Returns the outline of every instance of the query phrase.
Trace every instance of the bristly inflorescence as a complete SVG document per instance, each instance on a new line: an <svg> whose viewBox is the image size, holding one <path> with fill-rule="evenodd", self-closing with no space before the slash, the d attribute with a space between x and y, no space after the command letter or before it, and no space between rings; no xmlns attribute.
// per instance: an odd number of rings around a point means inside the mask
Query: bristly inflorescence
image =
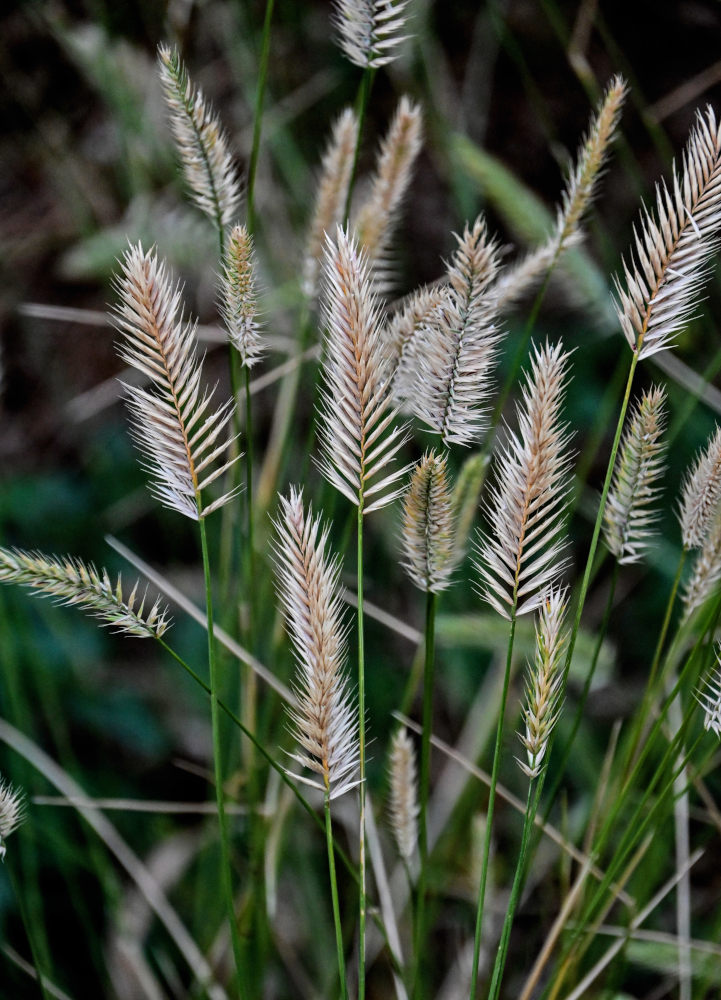
<svg viewBox="0 0 721 1000"><path fill-rule="evenodd" d="M410 0L335 0L334 22L343 52L352 63L362 68L376 69L393 61L397 56L397 46L407 38L401 34L406 22L406 9Z"/></svg>
<svg viewBox="0 0 721 1000"><path fill-rule="evenodd" d="M403 565L412 581L423 591L437 593L449 587L456 562L455 533L453 500L448 482L446 457L430 451L426 453L414 468L410 483L404 497L402 536L404 560Z"/></svg>
<svg viewBox="0 0 721 1000"><path fill-rule="evenodd" d="M489 238L484 220L480 216L471 227L466 226L447 270L449 287L446 295L425 325L421 347L417 350L418 366L416 382L410 396L415 414L434 432L440 435L444 444L470 445L479 442L486 428L485 404L490 393L492 368L495 361L501 334L496 324L495 300L489 291L498 269L498 250L496 242Z"/></svg>
<svg viewBox="0 0 721 1000"><path fill-rule="evenodd" d="M389 390L400 410L406 413L412 413L412 399L420 363L420 356L424 350L425 331L432 318L449 294L448 288L443 285L421 287L409 296L389 319L383 329L382 335L389 368Z"/></svg>
<svg viewBox="0 0 721 1000"><path fill-rule="evenodd" d="M717 664L706 679L703 688L696 693L696 699L705 711L704 729L713 731L717 737L721 737L721 667L719 663L719 653L717 647Z"/></svg>
<svg viewBox="0 0 721 1000"><path fill-rule="evenodd" d="M358 716L345 674L346 636L339 586L340 560L328 553L328 527L322 527L320 518L304 511L301 492L291 487L289 498L281 497L275 546L279 597L298 665L295 687L297 704L290 712L292 732L302 750L292 758L322 777L322 783L300 776L299 780L320 788L333 799L358 784L359 751Z"/></svg>
<svg viewBox="0 0 721 1000"><path fill-rule="evenodd" d="M405 863L409 865L416 849L418 838L418 787L415 753L412 741L404 727L399 727L392 739L389 762L390 794L389 812L392 831L401 857Z"/></svg>
<svg viewBox="0 0 721 1000"><path fill-rule="evenodd" d="M621 446L612 484L604 513L604 533L607 545L621 565L636 562L642 558L659 515L650 508L661 490L655 484L663 474L665 449L661 439L665 423L665 391L661 388L655 387L643 394L630 417Z"/></svg>
<svg viewBox="0 0 721 1000"><path fill-rule="evenodd" d="M230 232L221 273L221 312L232 345L238 351L242 364L250 368L261 359L264 349L260 333L255 276L255 258L252 237L244 225L235 225Z"/></svg>
<svg viewBox="0 0 721 1000"><path fill-rule="evenodd" d="M103 623L120 632L139 637L160 638L170 626L171 622L167 609L158 600L146 611L144 593L140 593L137 582L127 599L123 595L120 575L114 585L105 569L98 573L93 565L72 557L49 557L41 553L12 549L0 548L0 581L19 584L30 588L38 594L54 597L60 604L78 606L89 612Z"/></svg>
<svg viewBox="0 0 721 1000"><path fill-rule="evenodd" d="M123 337L119 350L124 361L142 372L152 382L149 389L125 384L132 423L132 436L144 456L153 480L151 490L161 503L195 520L199 520L230 500L235 494L231 491L208 505L203 504L202 493L240 456L218 463L230 445L227 428L232 415L232 399L216 409L211 409L213 392L201 390L201 361L197 358L195 326L183 318L180 285L174 285L153 251L145 252L140 244L128 248L123 261L123 274L116 280L120 301L113 317Z"/></svg>
<svg viewBox="0 0 721 1000"><path fill-rule="evenodd" d="M721 222L721 135L713 110L708 106L705 115L699 114L683 155L681 171L674 169L671 190L663 181L657 188L655 218L648 210L644 210L635 238L630 264L624 261L624 286L616 279L617 296L616 311L624 333L632 349L642 358L673 346L676 338L690 319L698 301L698 292L708 272L709 259L719 247L719 226Z"/></svg>
<svg viewBox="0 0 721 1000"><path fill-rule="evenodd" d="M536 648L534 662L530 665L526 686L526 702L523 712L525 731L518 736L526 750L527 762L517 761L528 778L537 778L545 762L550 736L559 716L563 682L562 658L567 642L567 635L562 631L567 603L567 593L565 589L550 589L541 602L536 629Z"/></svg>
<svg viewBox="0 0 721 1000"><path fill-rule="evenodd" d="M366 260L346 231L339 227L335 241L328 239L324 264L323 308L327 326L323 368L324 387L321 394L319 435L322 455L318 464L322 473L341 493L367 513L388 504L402 492L403 487L396 485L406 472L405 467L381 476L407 439L407 428L392 425L396 414L387 392L386 365L380 331L380 315Z"/></svg>
<svg viewBox="0 0 721 1000"><path fill-rule="evenodd" d="M688 619L696 609L702 606L715 591L721 577L721 508L717 508L706 532L703 543L697 553L693 571L684 586L682 597L684 608L684 617Z"/></svg>
<svg viewBox="0 0 721 1000"><path fill-rule="evenodd" d="M507 619L530 612L540 605L547 590L556 583L566 564L562 554L567 542L563 535L570 457L567 448L570 437L566 425L560 421L569 356L560 345L552 347L533 348L531 368L522 391L523 405L517 407L519 429L517 433L509 432L509 440L495 461L493 486L485 506L491 531L479 539L477 567L481 577L482 597Z"/></svg>
<svg viewBox="0 0 721 1000"><path fill-rule="evenodd" d="M306 247L303 272L303 289L306 295L312 298L317 294L325 244L326 234L334 231L337 225L342 224L351 176L358 131L358 119L353 109L346 108L334 124L329 142L322 159L317 195Z"/></svg>
<svg viewBox="0 0 721 1000"><path fill-rule="evenodd" d="M686 474L683 485L679 513L683 547L689 550L702 547L721 500L721 427L717 427L715 433L709 441L706 450L699 455L693 466Z"/></svg>
<svg viewBox="0 0 721 1000"><path fill-rule="evenodd" d="M394 285L393 262L390 253L390 242L411 180L412 170L422 144L422 115L420 107L403 96L378 153L376 171L371 181L368 195L355 216L353 225L359 242L373 270L375 289L378 294L386 294Z"/></svg>
<svg viewBox="0 0 721 1000"><path fill-rule="evenodd" d="M185 179L195 203L221 230L232 223L241 198L241 187L229 148L227 138L217 118L200 91L192 84L177 52L162 44L158 50L161 80L170 115L171 126L183 167Z"/></svg>
<svg viewBox="0 0 721 1000"><path fill-rule="evenodd" d="M25 798L23 793L14 788L0 776L0 862L4 859L6 852L6 840L18 827L25 820Z"/></svg>

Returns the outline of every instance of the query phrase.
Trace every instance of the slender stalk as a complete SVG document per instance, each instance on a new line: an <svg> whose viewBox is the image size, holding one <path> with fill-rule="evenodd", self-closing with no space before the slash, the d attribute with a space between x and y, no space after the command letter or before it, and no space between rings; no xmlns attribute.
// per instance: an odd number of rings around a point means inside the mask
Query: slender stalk
<svg viewBox="0 0 721 1000"><path fill-rule="evenodd" d="M246 474L247 544L247 594L249 613L248 633L252 641L254 634L254 602L255 560L254 536L253 497L253 445L252 422L252 410L250 386L250 369L246 364L244 368L245 380L246 424L246 450L245 454ZM250 649L254 647L249 643Z"/></svg>
<svg viewBox="0 0 721 1000"><path fill-rule="evenodd" d="M255 228L254 197L254 191L261 136L264 98L266 86L269 60L271 26L274 4L274 0L267 0L263 30L261 54L258 72L258 81L254 119L253 137L248 171L246 211L248 232L253 233Z"/></svg>
<svg viewBox="0 0 721 1000"><path fill-rule="evenodd" d="M6 868L11 886L17 902L23 927L29 944L33 964L35 968L39 989L43 1000L51 1000L45 984L45 978L41 970L36 942L32 923L28 916L23 897L13 871L12 864L7 864Z"/></svg>
<svg viewBox="0 0 721 1000"><path fill-rule="evenodd" d="M325 810L325 819L326 837L333 912L341 993L342 1000L347 1000L348 996L343 941L340 916L338 891L336 874L330 805L330 793L326 791L324 804Z"/></svg>
<svg viewBox="0 0 721 1000"><path fill-rule="evenodd" d="M217 667L214 634L212 592L205 520L201 516L199 523L206 596L206 608L208 631L208 650L214 775L220 835L221 855L221 878L227 911L236 970L236 975L239 997L244 995L242 971L243 965L239 934L235 914L231 876L231 861L227 823L224 804L224 793L222 767L222 750L220 734Z"/></svg>
<svg viewBox="0 0 721 1000"><path fill-rule="evenodd" d="M497 728L488 804L482 863L475 930L473 962L471 975L470 1000L474 1000L476 994L485 897L489 862L492 825L501 752L502 735L506 704L510 682L516 623L516 599L512 611L504 679Z"/></svg>
<svg viewBox="0 0 721 1000"><path fill-rule="evenodd" d="M537 781L530 780L529 784L522 836L510 898L505 917L493 971L489 996L489 1000L497 1000L500 990L505 965L512 926L515 913L523 886L529 840L534 824L546 771L545 770Z"/></svg>
<svg viewBox="0 0 721 1000"><path fill-rule="evenodd" d="M430 756L432 724L435 619L437 600L437 595L429 590L426 594L425 648L420 773L419 802L419 836L420 866L417 890L414 961L414 982L412 994L415 998L423 993L421 986L421 973L424 930L425 900L427 888L428 867L427 807L429 798L430 778Z"/></svg>
<svg viewBox="0 0 721 1000"><path fill-rule="evenodd" d="M357 615L358 637L358 683L360 780L359 791L360 820L359 825L359 873L360 877L359 910L359 967L358 1000L364 1000L365 992L366 920L367 903L366 896L366 865L365 820L366 797L365 778L365 694L364 649L363 592L363 494L360 490L357 519L357 596L358 602Z"/></svg>
<svg viewBox="0 0 721 1000"><path fill-rule="evenodd" d="M362 77L356 101L358 125L356 143L344 211L343 226L347 225L349 217L360 151L362 132L376 70L370 67L366 67Z"/></svg>

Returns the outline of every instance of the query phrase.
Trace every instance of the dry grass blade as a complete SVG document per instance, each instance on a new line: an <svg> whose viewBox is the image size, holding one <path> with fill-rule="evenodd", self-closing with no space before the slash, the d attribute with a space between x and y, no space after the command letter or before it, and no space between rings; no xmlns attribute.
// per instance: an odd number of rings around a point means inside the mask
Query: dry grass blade
<svg viewBox="0 0 721 1000"><path fill-rule="evenodd" d="M662 476L664 468L663 457L665 449L660 440L665 424L665 390L656 387L644 393L630 417L621 447L604 514L604 533L607 545L621 565L639 561L643 556L658 515L648 508L656 499L661 490L653 484Z"/></svg>
<svg viewBox="0 0 721 1000"><path fill-rule="evenodd" d="M397 484L407 469L402 468L379 478L407 439L406 427L391 427L396 412L391 406L386 387L386 365L382 351L379 310L371 285L367 262L347 233L339 227L335 243L328 238L325 260L324 306L327 328L320 409L320 441L322 456L318 464L324 476L354 504L362 506L365 513L388 504L403 491ZM368 506L366 499L376 497Z"/></svg>
<svg viewBox="0 0 721 1000"><path fill-rule="evenodd" d="M245 226L235 225L230 233L221 274L221 313L229 335L230 342L239 353L242 364L250 368L261 359L264 349L260 334L257 303L253 241Z"/></svg>
<svg viewBox="0 0 721 1000"><path fill-rule="evenodd" d="M679 514L683 546L688 549L699 548L703 546L721 499L721 427L717 427L715 433L709 442L706 449L697 459L693 467L687 472L683 483Z"/></svg>
<svg viewBox="0 0 721 1000"><path fill-rule="evenodd" d="M617 296L616 311L623 330L631 347L642 358L672 347L676 337L689 320L697 302L699 288L706 276L710 257L716 252L719 242L718 230L721 219L721 135L712 109L708 106L705 115L699 114L683 155L681 171L674 170L671 192L663 181L658 187L656 198L656 218L644 209L636 235L630 263L624 262L625 289L616 277Z"/></svg>
<svg viewBox="0 0 721 1000"><path fill-rule="evenodd" d="M165 268L153 251L145 253L140 244L127 250L123 262L123 275L116 281L121 300L115 311L116 326L124 336L120 349L122 360L142 372L151 380L151 389L125 385L131 415L134 440L145 457L153 480L151 490L163 504L197 521L233 498L231 491L208 505L203 505L202 492L221 475L239 456L218 465L218 459L228 450L227 426L232 416L232 399L217 409L210 409L213 391L201 394L201 363L196 354L195 327L183 318L180 287L172 285Z"/></svg>
<svg viewBox="0 0 721 1000"><path fill-rule="evenodd" d="M560 346L534 348L530 373L523 388L523 407L518 407L519 433L509 432L509 440L495 463L493 485L485 505L492 532L479 538L477 567L482 580L482 597L506 618L532 611L541 603L544 592L559 578L565 566L562 554L566 541L562 536L570 459L567 449L569 434L559 418L564 395L568 356Z"/></svg>
<svg viewBox="0 0 721 1000"><path fill-rule="evenodd" d="M414 747L406 729L401 726L393 736L389 760L390 797L389 810L391 827L401 857L408 866L416 849L418 838L418 819L419 809L417 797L418 780Z"/></svg>
<svg viewBox="0 0 721 1000"><path fill-rule="evenodd" d="M455 555L455 530L452 498L448 482L445 456L428 451L414 468L409 486L404 497L402 536L404 558L403 565L411 579L421 590L437 593L448 588L451 583L451 576L456 564Z"/></svg>
<svg viewBox="0 0 721 1000"><path fill-rule="evenodd" d="M104 625L110 626L119 632L139 637L160 638L171 624L167 609L158 600L145 612L145 594L138 599L138 583L126 600L123 596L120 574L114 586L106 570L98 572L92 564L85 564L79 558L67 557L63 558L49 557L37 552L0 548L0 581L24 585L37 593L53 597L61 604L78 606L88 611Z"/></svg>
<svg viewBox="0 0 721 1000"><path fill-rule="evenodd" d="M176 51L162 44L158 50L161 81L170 113L171 126L183 167L185 179L196 205L214 221L220 230L231 224L241 199L241 188L229 149L226 136L212 110L205 101L201 92L193 86Z"/></svg>
<svg viewBox="0 0 721 1000"><path fill-rule="evenodd" d="M328 556L328 527L323 527L319 518L303 511L302 494L292 488L288 499L281 496L275 547L279 597L298 665L296 685L297 705L290 709L291 730L302 750L291 757L322 777L322 783L303 777L299 779L328 793L331 800L358 784L359 746L357 711L345 676L346 643L342 601L339 591L340 560Z"/></svg>
<svg viewBox="0 0 721 1000"><path fill-rule="evenodd" d="M397 56L396 47L407 38L401 34L406 20L406 9L410 0L336 0L333 20L343 52L352 63L362 68L376 69L393 61Z"/></svg>
<svg viewBox="0 0 721 1000"><path fill-rule="evenodd" d="M498 270L498 251L496 243L488 237L485 221L480 216L471 228L466 226L462 237L457 237L458 247L448 267L449 291L425 327L422 345L418 352L418 374L411 396L415 414L432 430L440 435L444 444L470 445L479 441L486 429L484 405L490 391L490 373L495 360L501 335L495 323L495 298L488 292Z"/></svg>

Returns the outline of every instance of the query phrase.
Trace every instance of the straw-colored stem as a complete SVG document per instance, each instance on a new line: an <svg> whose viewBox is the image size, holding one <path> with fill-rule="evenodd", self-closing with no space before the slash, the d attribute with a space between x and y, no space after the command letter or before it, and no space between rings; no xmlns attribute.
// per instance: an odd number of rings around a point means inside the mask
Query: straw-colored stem
<svg viewBox="0 0 721 1000"><path fill-rule="evenodd" d="M418 997L423 995L421 976L424 934L425 902L428 877L428 858L427 813L430 784L430 754L432 729L433 681L435 651L434 646L435 620L437 596L429 590L426 594L425 646L420 773L419 802L419 841L420 863L416 900L413 996Z"/></svg>
<svg viewBox="0 0 721 1000"><path fill-rule="evenodd" d="M357 129L356 142L345 204L343 223L345 227L349 219L353 192L357 171L363 127L376 70L370 67L366 67L362 77L356 101L357 113Z"/></svg>
<svg viewBox="0 0 721 1000"><path fill-rule="evenodd" d="M231 862L227 822L225 812L218 693L218 676L214 634L212 592L205 520L201 516L199 523L206 596L206 610L208 633L208 651L214 776L219 825L221 853L221 879L227 912L236 969L236 976L239 996L244 997L243 965L240 941L235 913L231 876Z"/></svg>
<svg viewBox="0 0 721 1000"><path fill-rule="evenodd" d="M326 791L324 804L325 810L325 824L332 903L338 963L338 968L342 1000L347 1000L348 996L343 941L340 916L339 901L334 854L334 850L330 804L330 793Z"/></svg>
<svg viewBox="0 0 721 1000"><path fill-rule="evenodd" d="M501 751L503 726L511 673L516 623L516 601L514 597L503 685L499 711L488 804L478 899L474 943L473 963L471 973L470 1000L474 1000L476 994L485 898L490 854L492 827Z"/></svg>
<svg viewBox="0 0 721 1000"><path fill-rule="evenodd" d="M364 1000L365 992L366 920L367 901L366 896L366 859L365 826L366 793L365 782L365 683L364 660L363 582L363 495L361 491L359 498L357 517L357 585L358 671L359 747L359 809L360 813L359 828L359 869L360 881L359 904L359 951L358 1000Z"/></svg>
<svg viewBox="0 0 721 1000"><path fill-rule="evenodd" d="M253 137L248 172L246 207L247 229L252 234L255 228L254 197L254 192L261 137L264 97L265 93L269 60L271 27L274 4L274 0L267 0L263 30L261 54L258 72L258 82L254 118Z"/></svg>
<svg viewBox="0 0 721 1000"><path fill-rule="evenodd" d="M29 945L33 964L35 969L39 990L43 1000L51 1000L45 984L45 978L41 970L38 951L35 939L35 935L32 923L27 912L22 894L14 873L12 864L8 863L5 867L8 873L8 877L19 909L21 920Z"/></svg>

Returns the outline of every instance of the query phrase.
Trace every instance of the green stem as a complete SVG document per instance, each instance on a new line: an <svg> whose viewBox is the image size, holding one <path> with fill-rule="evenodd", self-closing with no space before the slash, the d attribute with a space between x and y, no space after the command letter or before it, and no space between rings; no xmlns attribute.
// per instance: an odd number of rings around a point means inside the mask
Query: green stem
<svg viewBox="0 0 721 1000"><path fill-rule="evenodd" d="M515 913L523 886L527 853L530 835L533 828L544 780L543 775L536 783L532 779L529 784L522 836L510 898L505 917L493 971L489 996L489 1000L497 1000L500 990L507 954L511 931ZM535 786L535 795L532 794Z"/></svg>
<svg viewBox="0 0 721 1000"><path fill-rule="evenodd" d="M248 588L247 592L249 621L248 625L249 649L253 649L252 641L254 634L254 602L255 560L253 506L253 452L252 411L250 385L250 368L246 365L244 369L245 377L246 427L246 488L247 510L247 565L248 569L247 582Z"/></svg>
<svg viewBox="0 0 721 1000"><path fill-rule="evenodd" d="M274 0L267 0L263 31L261 54L258 73L258 83L255 108L252 146L249 163L247 189L247 227L250 233L254 232L255 225L254 210L254 188L259 154L264 98L266 86L269 60L270 46L271 23L274 5Z"/></svg>
<svg viewBox="0 0 721 1000"><path fill-rule="evenodd" d="M344 225L347 225L349 218L353 192L357 171L363 127L376 70L370 67L366 67L360 84L356 102L358 124L356 141L344 212Z"/></svg>
<svg viewBox="0 0 721 1000"><path fill-rule="evenodd" d="M420 867L417 888L417 892L414 961L414 984L412 995L417 997L423 994L421 973L424 932L425 904L428 876L428 859L427 812L430 784L430 758L432 723L435 619L437 595L429 590L426 595L425 652L422 722L420 781L419 796L420 801L419 828Z"/></svg>
<svg viewBox="0 0 721 1000"><path fill-rule="evenodd" d="M201 514L199 522L206 597L206 608L208 635L208 652L214 775L220 835L221 855L221 878L225 900L236 969L236 974L239 996L244 996L242 970L243 965L239 935L235 914L231 876L231 862L227 823L225 812L218 693L218 682L213 617L212 591L205 521Z"/></svg>
<svg viewBox="0 0 721 1000"><path fill-rule="evenodd" d="M357 595L358 601L357 616L358 638L358 690L360 778L359 792L360 808L359 835L359 873L360 877L359 924L359 963L358 1000L364 1000L365 994L366 917L367 906L366 893L366 865L365 820L366 797L365 780L365 707L363 592L363 495L361 490L359 497L357 521Z"/></svg>
<svg viewBox="0 0 721 1000"><path fill-rule="evenodd" d="M39 956L32 924L28 917L22 894L17 883L11 863L7 863L6 868L11 886L17 902L23 927L28 941L39 988L43 1000L51 1000L46 988L45 979L40 967Z"/></svg>
<svg viewBox="0 0 721 1000"><path fill-rule="evenodd" d="M347 988L343 942L340 916L338 890L336 874L330 805L330 794L326 790L325 799L325 822L330 882L337 952L338 966L342 1000L347 1000L348 995Z"/></svg>
<svg viewBox="0 0 721 1000"><path fill-rule="evenodd" d="M506 704L510 682L516 623L516 599L515 594L512 612L502 693L497 728L488 804L482 864L479 889L475 931L473 963L471 975L470 1000L474 1000L476 993L486 887L489 863L492 825L501 752L502 735Z"/></svg>

